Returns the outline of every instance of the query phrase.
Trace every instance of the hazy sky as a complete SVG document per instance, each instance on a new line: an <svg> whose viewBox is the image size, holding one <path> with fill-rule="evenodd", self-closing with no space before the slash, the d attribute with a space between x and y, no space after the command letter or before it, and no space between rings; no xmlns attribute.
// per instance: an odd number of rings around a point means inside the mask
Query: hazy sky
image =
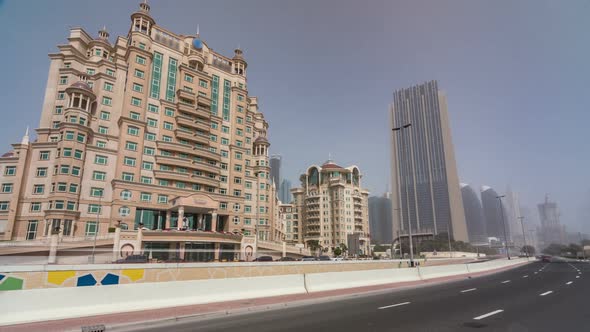
<svg viewBox="0 0 590 332"><path fill-rule="evenodd" d="M389 148L388 107L394 90L436 78L447 96L460 179L478 187L483 184L492 186L501 194L509 183L536 217L536 205L547 193L561 205L562 221L570 225L570 230L590 232L590 209L590 18L590 1L469 1L372 1L314 0L220 1L161 1L149 0L156 23L177 33L192 34L199 23L202 38L215 50L231 56L235 47L240 45L248 62L248 83L250 94L259 96L262 110L270 124L271 152L283 154L283 174L297 184L299 175L308 165L325 161L330 153L341 166L358 165L364 174L363 183L374 194L381 195L389 181ZM19 141L27 125L36 128L39 120L49 64L47 53L58 51L55 45L66 43L69 26L82 26L93 35L105 24L111 34L111 43L119 35L126 35L130 25L130 14L138 8L138 1L4 1L0 0L0 29L4 48L0 55L0 107L3 117L0 141L3 150L10 150L10 143Z"/></svg>

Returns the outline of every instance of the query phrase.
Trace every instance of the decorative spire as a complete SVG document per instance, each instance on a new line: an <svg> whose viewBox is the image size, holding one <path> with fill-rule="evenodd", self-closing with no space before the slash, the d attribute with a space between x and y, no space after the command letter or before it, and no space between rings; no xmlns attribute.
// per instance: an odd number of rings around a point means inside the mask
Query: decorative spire
<svg viewBox="0 0 590 332"><path fill-rule="evenodd" d="M197 28L196 37L199 38L200 37L199 24L197 24Z"/></svg>
<svg viewBox="0 0 590 332"><path fill-rule="evenodd" d="M27 126L25 134L22 139L21 142L21 144L26 145L28 145L30 141L29 134L29 126Z"/></svg>
<svg viewBox="0 0 590 332"><path fill-rule="evenodd" d="M147 3L147 0L145 0L141 3L140 4L140 11L142 11L146 13L149 13L150 9L150 7Z"/></svg>
<svg viewBox="0 0 590 332"><path fill-rule="evenodd" d="M106 28L106 25L104 25L102 29L98 31L99 38L104 40L108 40L109 36L109 34Z"/></svg>

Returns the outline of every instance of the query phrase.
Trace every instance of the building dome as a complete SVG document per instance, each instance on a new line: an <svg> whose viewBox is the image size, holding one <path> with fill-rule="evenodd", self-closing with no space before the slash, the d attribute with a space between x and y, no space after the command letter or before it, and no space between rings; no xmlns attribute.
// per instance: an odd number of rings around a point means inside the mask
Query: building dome
<svg viewBox="0 0 590 332"><path fill-rule="evenodd" d="M3 156L0 157L5 158L9 158L14 156L14 150L10 150L12 151L9 151L1 155Z"/></svg>
<svg viewBox="0 0 590 332"><path fill-rule="evenodd" d="M89 85L85 82L81 81L78 81L70 86L70 88L75 88L90 91L88 92L92 92L92 90Z"/></svg>
<svg viewBox="0 0 590 332"><path fill-rule="evenodd" d="M327 160L322 166L321 165L322 169L341 169L344 168L336 164L331 160Z"/></svg>
<svg viewBox="0 0 590 332"><path fill-rule="evenodd" d="M198 38L194 38L192 44L192 45L195 49L200 50L203 48L203 42Z"/></svg>
<svg viewBox="0 0 590 332"><path fill-rule="evenodd" d="M255 143L269 143L267 138L263 136L258 136L254 142Z"/></svg>

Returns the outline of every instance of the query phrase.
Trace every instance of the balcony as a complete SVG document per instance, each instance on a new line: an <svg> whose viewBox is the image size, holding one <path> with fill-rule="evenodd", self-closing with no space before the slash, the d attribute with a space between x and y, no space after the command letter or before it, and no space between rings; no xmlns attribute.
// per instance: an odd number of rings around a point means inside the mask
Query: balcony
<svg viewBox="0 0 590 332"><path fill-rule="evenodd" d="M196 101L196 97L195 93L182 89L178 89L177 91L177 95L179 99L180 100L185 99L183 100L189 101L189 103L194 105L194 104Z"/></svg>
<svg viewBox="0 0 590 332"><path fill-rule="evenodd" d="M180 115L176 117L177 124L201 130L201 131L208 132L210 131L210 124L207 123L201 120L197 120L190 117Z"/></svg>
<svg viewBox="0 0 590 332"><path fill-rule="evenodd" d="M154 170L154 174L155 178L160 179L166 179L185 182L194 183L215 187L219 187L219 180L201 176L197 176L189 173L179 173L168 171Z"/></svg>
<svg viewBox="0 0 590 332"><path fill-rule="evenodd" d="M203 171L212 173L219 174L220 170L218 167L204 163L188 159L179 158L170 156L162 156L158 155L160 156L156 156L156 163L170 165L174 165L191 169Z"/></svg>
<svg viewBox="0 0 590 332"><path fill-rule="evenodd" d="M200 148L189 145L180 144L171 142L157 141L157 146L158 150L163 150L172 151L190 154L217 161L219 162L221 159L219 154L212 152L207 149Z"/></svg>
<svg viewBox="0 0 590 332"><path fill-rule="evenodd" d="M205 107L206 109L210 109L211 105L211 99L207 97L199 95L198 97L197 95L197 105Z"/></svg>
<svg viewBox="0 0 590 332"><path fill-rule="evenodd" d="M174 131L177 138L180 138L185 140L194 142L199 143L205 145L209 145L209 138L208 136L200 135L196 133L192 133L177 129Z"/></svg>
<svg viewBox="0 0 590 332"><path fill-rule="evenodd" d="M210 119L210 111L204 108L200 107L195 107L195 105L188 104L182 103L177 103L178 111L183 112L193 116L198 117L196 118ZM200 95L199 98L201 97Z"/></svg>

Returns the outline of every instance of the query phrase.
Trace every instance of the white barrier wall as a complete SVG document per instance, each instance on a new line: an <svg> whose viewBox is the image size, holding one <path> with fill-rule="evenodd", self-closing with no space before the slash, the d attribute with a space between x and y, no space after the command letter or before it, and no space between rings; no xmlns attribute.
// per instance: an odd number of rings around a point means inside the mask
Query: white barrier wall
<svg viewBox="0 0 590 332"><path fill-rule="evenodd" d="M127 284L108 287L74 287L0 292L0 325L7 325L26 322L51 320L144 310L188 305L284 295L306 293L304 286L304 275L289 275L247 278L215 279L158 283Z"/></svg>
<svg viewBox="0 0 590 332"><path fill-rule="evenodd" d="M406 269L388 269L376 270L356 271L336 272L305 274L306 287L309 292L315 292L358 287L369 286L399 282L414 281L420 280L419 274L417 269Z"/></svg>
<svg viewBox="0 0 590 332"><path fill-rule="evenodd" d="M209 279L152 283L121 284L102 287L69 287L34 289L11 291L0 291L0 326L40 321L54 320L144 310L254 298L307 293L401 282L425 280L454 275L462 275L496 269L525 263L528 259L515 259L511 260L500 260L471 264L461 264L414 268L388 269L296 274L243 278Z"/></svg>

